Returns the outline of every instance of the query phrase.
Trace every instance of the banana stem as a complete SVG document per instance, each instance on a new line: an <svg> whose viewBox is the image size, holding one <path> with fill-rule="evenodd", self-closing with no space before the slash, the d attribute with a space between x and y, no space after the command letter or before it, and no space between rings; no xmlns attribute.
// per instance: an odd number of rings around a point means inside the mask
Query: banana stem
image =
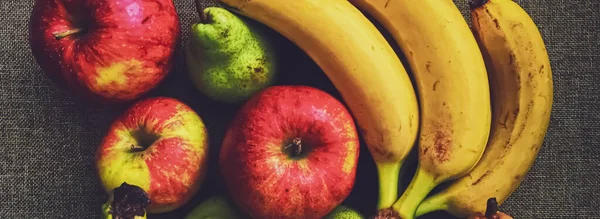
<svg viewBox="0 0 600 219"><path fill-rule="evenodd" d="M401 167L401 162L396 163L387 163L377 164L378 175L379 179L379 191L378 210L389 208L394 204L398 197L398 188L399 174Z"/></svg>
<svg viewBox="0 0 600 219"><path fill-rule="evenodd" d="M425 199L418 207L415 214L415 217L419 217L432 212L442 210L447 211L449 206L448 207L447 199L443 196L439 194L437 194L432 196Z"/></svg>
<svg viewBox="0 0 600 219"><path fill-rule="evenodd" d="M393 204L392 208L399 214L401 219L414 219L416 210L420 204L435 187L438 183L434 181L434 177L429 174L419 167L413 179L404 193L397 202Z"/></svg>

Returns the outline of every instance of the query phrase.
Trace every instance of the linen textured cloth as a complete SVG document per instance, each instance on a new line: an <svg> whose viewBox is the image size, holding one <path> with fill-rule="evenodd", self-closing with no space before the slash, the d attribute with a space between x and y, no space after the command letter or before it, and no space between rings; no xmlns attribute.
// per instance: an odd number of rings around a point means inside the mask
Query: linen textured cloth
<svg viewBox="0 0 600 219"><path fill-rule="evenodd" d="M122 112L128 105L108 106L94 106L81 103L56 87L46 76L34 60L28 42L28 23L34 0L0 0L0 218L99 218L101 205L107 199L94 172L94 151L114 118ZM521 185L500 209L519 219L540 218L598 218L600 171L600 85L600 41L598 35L600 27L600 2L596 0L519 0L519 4L527 10L538 25L546 42L551 61L555 87L555 99L550 127L545 142L534 165ZM210 133L210 170L201 190L190 203L175 211L160 215L151 215L150 218L181 218L200 202L210 196L227 192L219 175L216 161L223 134L239 106L221 104L206 98L193 87L186 72L181 49L191 23L199 17L193 0L175 0L182 27L182 41L175 57L177 64L161 85L146 96L168 96L180 99L195 109L204 120ZM317 87L340 97L325 75L300 49L274 32L282 63L278 84L299 84ZM357 180L353 191L344 203L368 215L373 215L377 194L376 173L372 159L363 144L360 156ZM467 1L455 0L467 20L468 18ZM199 0L203 8L217 4L209 0ZM452 218L445 214L433 214L426 218Z"/></svg>

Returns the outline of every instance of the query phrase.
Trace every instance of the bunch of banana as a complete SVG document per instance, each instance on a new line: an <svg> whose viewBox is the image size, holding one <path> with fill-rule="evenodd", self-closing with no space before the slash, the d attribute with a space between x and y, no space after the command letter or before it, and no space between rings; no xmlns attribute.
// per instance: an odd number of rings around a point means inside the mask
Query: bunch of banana
<svg viewBox="0 0 600 219"><path fill-rule="evenodd" d="M446 181L458 178L465 175L477 164L484 150L490 133L491 113L489 86L485 63L476 41L460 11L452 1L425 0L349 0L357 7L370 14L388 30L404 53L412 70L418 92L421 112L418 169L409 186L397 202L392 205L390 209L383 209L382 214L389 214L385 211L392 210L404 219L414 218L417 207L436 186Z"/></svg>
<svg viewBox="0 0 600 219"><path fill-rule="evenodd" d="M458 216L464 216L485 211L488 198L496 197L500 203L515 189L533 162L542 143L548 124L552 100L552 81L549 61L540 35L535 25L524 11L510 0L473 0L472 12L475 34L472 33L466 21L452 1L426 0L329 0L325 2L318 0L220 0L234 11L264 24L288 38L306 52L323 70L339 91L353 114L378 168L380 194L378 206L382 213L398 214L400 218L408 219L436 210L446 210ZM399 199L397 190L399 169L417 137L419 131L419 165L412 182ZM369 13L389 31L406 56L413 74L419 101L409 77L402 63L380 32L359 10ZM450 187L430 197L426 198L437 185L450 181Z"/></svg>
<svg viewBox="0 0 600 219"><path fill-rule="evenodd" d="M478 40L489 70L493 110L493 121L491 138L482 158L470 173L451 183L449 187L423 201L415 214L420 215L437 210L444 210L461 217L485 211L487 199L494 196L500 205L518 186L532 165L543 142L549 123L553 99L553 82L549 59L544 42L536 25L527 13L517 4L510 0L476 0L471 2L471 15L474 34Z"/></svg>
<svg viewBox="0 0 600 219"><path fill-rule="evenodd" d="M376 27L355 7L346 0L296 0L292 1L280 0L220 0L233 11L262 23L291 40L310 56L322 69L340 93L356 120L360 131L378 167L381 194L379 202L379 206L390 206L397 197L398 175L402 163L414 144L417 135L419 122L419 111L415 91L405 68L393 49ZM439 88L450 86L439 83ZM470 111L464 111L465 118ZM448 134L447 138L453 138ZM461 118L457 117L453 121Z"/></svg>

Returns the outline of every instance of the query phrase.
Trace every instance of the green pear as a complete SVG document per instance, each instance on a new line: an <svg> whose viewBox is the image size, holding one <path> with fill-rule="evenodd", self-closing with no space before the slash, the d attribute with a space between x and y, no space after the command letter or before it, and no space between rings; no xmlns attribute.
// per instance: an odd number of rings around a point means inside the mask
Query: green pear
<svg viewBox="0 0 600 219"><path fill-rule="evenodd" d="M324 217L324 219L364 219L365 217L355 210L343 205L340 205Z"/></svg>
<svg viewBox="0 0 600 219"><path fill-rule="evenodd" d="M238 103L246 100L256 93L273 84L276 73L276 62L274 54L274 47L267 39L264 27L257 23L235 14L223 8L217 7L208 7L201 11L201 22L192 24L189 37L185 45L186 61L190 76L197 88L207 96L215 100L227 103Z"/></svg>
<svg viewBox="0 0 600 219"><path fill-rule="evenodd" d="M235 206L233 202L225 197L220 195L216 195L207 199L194 208L191 212L186 215L184 219L235 219L242 218L240 212Z"/></svg>

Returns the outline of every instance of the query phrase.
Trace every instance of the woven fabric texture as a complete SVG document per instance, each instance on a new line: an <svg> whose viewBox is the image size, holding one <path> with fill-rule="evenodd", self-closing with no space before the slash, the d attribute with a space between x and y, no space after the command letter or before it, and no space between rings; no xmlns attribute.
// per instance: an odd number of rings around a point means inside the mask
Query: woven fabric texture
<svg viewBox="0 0 600 219"><path fill-rule="evenodd" d="M28 22L34 1L1 0L0 5L0 134L0 218L99 218L100 207L107 198L94 174L94 151L114 118L122 112L128 105L108 106L93 106L81 103L56 87L45 75L32 56L28 40ZM520 4L530 13L542 32L551 60L555 83L555 100L550 128L538 158L518 190L500 208L516 218L599 218L600 150L600 112L600 85L600 41L598 37L600 26L600 2L596 0L520 0ZM200 202L212 194L221 194L225 191L217 170L215 161L224 131L238 107L216 103L201 95L191 84L186 73L180 48L176 54L177 64L168 77L147 96L168 96L178 98L193 107L203 118L211 135L211 167L207 178L200 191L191 202L176 211L159 215L151 215L150 218L181 218ZM277 36L283 69L278 84L300 84L318 87L338 97L338 93L318 67L297 47L282 37ZM376 175L373 162L363 144L355 189L345 203L369 215L373 213L377 194ZM186 40L190 25L198 16L193 0L175 0L182 27L182 40ZM454 0L468 19L466 0ZM202 7L217 5L209 0L199 0ZM445 214L439 213L427 218L452 218Z"/></svg>

